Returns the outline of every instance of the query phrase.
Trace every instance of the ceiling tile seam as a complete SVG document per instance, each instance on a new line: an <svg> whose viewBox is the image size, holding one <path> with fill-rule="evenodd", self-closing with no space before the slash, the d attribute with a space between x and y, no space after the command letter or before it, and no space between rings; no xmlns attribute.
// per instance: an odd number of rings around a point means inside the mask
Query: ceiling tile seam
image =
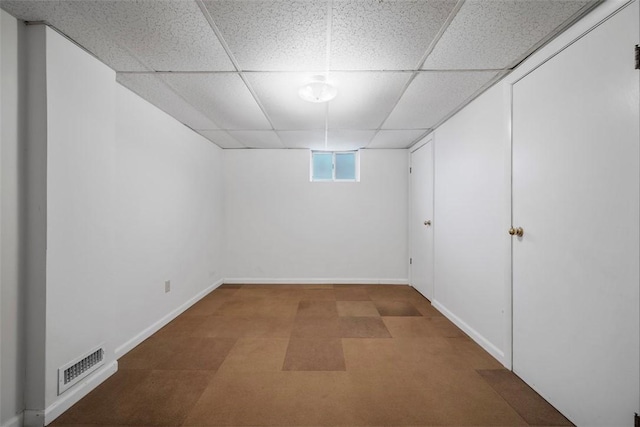
<svg viewBox="0 0 640 427"><path fill-rule="evenodd" d="M218 27L202 0L195 0L197 4L223 48L239 75L245 85L271 127L271 131L275 129L272 121L261 102L259 100L255 92L249 83L247 79L243 74L239 63L233 54L229 46Z"/></svg>
<svg viewBox="0 0 640 427"><path fill-rule="evenodd" d="M360 148L365 149L369 147L377 135L380 131L381 130L377 129L369 140L367 144L363 147Z"/></svg>
<svg viewBox="0 0 640 427"><path fill-rule="evenodd" d="M331 68L331 54L332 32L333 6L333 0L327 0L327 8L326 41L325 64L325 71L328 73ZM327 74L327 79L329 77Z"/></svg>
<svg viewBox="0 0 640 427"><path fill-rule="evenodd" d="M412 69L360 69L356 70L352 69L329 69L328 72L349 73L411 73L417 70ZM273 74L282 73L318 73L328 71L326 70L311 69L289 70L272 70L268 69L262 70L248 70L242 70L242 73L248 74L257 73L275 73Z"/></svg>
<svg viewBox="0 0 640 427"><path fill-rule="evenodd" d="M593 0L590 1L568 18L551 31L542 39L536 43L528 50L524 52L523 56L509 64L504 69L513 70L532 55L549 43L583 17L597 6L606 0Z"/></svg>
<svg viewBox="0 0 640 427"><path fill-rule="evenodd" d="M273 130L267 129L240 129L218 128L214 129L206 128L195 128L195 132L206 131L243 132L324 132L326 128L321 128L277 128ZM341 128L332 128L331 131L358 131L375 132L379 130L382 131L425 131L432 128L417 128L411 127L387 129L359 128L347 127Z"/></svg>
<svg viewBox="0 0 640 427"><path fill-rule="evenodd" d="M195 111L213 123L219 128L215 130L222 130L222 128L216 120L212 118L208 115L206 115L197 107L190 101L186 98L176 89L168 82L160 77L159 80L160 84L165 85L169 90L172 93L176 96L181 99Z"/></svg>
<svg viewBox="0 0 640 427"><path fill-rule="evenodd" d="M294 129L288 129L281 128L273 130L276 132L324 132L325 128L319 129L321 128L301 129L300 128ZM366 128L357 128L349 127L347 128L334 128L330 130L335 131L361 131L374 132L378 129ZM395 129L382 129L382 131L392 130L393 131L418 130L423 131L431 128L403 128L399 129ZM264 131L266 132L268 130L240 130L242 131L251 132ZM234 130L232 129L228 131L241 131L236 129ZM220 129L213 129L216 130L222 130Z"/></svg>
<svg viewBox="0 0 640 427"><path fill-rule="evenodd" d="M455 69L421 69L416 71L420 73L450 73L473 72L499 72L507 70L511 70L510 66L505 68L500 68L478 69L480 68L472 69L463 68Z"/></svg>
<svg viewBox="0 0 640 427"><path fill-rule="evenodd" d="M119 71L119 73L124 74L146 74L165 75L163 74L172 75L180 74L193 75L198 75L221 74L238 74L238 71L233 71L207 70L191 71L187 70L173 71L159 70L157 71L151 70L147 71Z"/></svg>
<svg viewBox="0 0 640 427"><path fill-rule="evenodd" d="M332 69L328 70L331 73L366 74L376 73L391 74L408 74L416 72L493 72L498 72L515 67L508 67L506 68L499 68L475 69L471 68L449 69L435 69L403 70L354 70ZM183 71L158 71L151 70L147 71L117 71L122 74L149 74L162 75L166 74L207 75L239 74L241 72L235 71ZM315 70L298 70L294 71L290 70L242 70L241 74L307 74L320 73L323 71Z"/></svg>
<svg viewBox="0 0 640 427"><path fill-rule="evenodd" d="M280 135L274 130L276 129L272 130L269 132L273 132L274 136L275 135L281 146L281 148L287 148L286 146L280 137Z"/></svg>
<svg viewBox="0 0 640 427"><path fill-rule="evenodd" d="M46 21L24 21L28 25L46 25L71 42L79 48L97 60L111 68L112 70L113 68L103 61L92 52L62 31L53 25ZM161 83L166 85L169 89L173 93L184 101L196 111L200 113L200 111L196 108L163 80L161 80ZM131 54L133 58L137 61L144 67L151 68L148 67L127 49L124 49ZM128 87L126 88L141 98L146 100L146 98L136 91ZM179 122L192 131L197 132L196 130L186 124L179 121ZM156 106L160 110L172 117L172 115L160 107ZM153 71L145 71L139 73L156 73ZM128 73L119 71L115 70L116 75L122 73ZM208 119L217 124L215 121L207 117ZM122 47L116 41L116 45Z"/></svg>
<svg viewBox="0 0 640 427"><path fill-rule="evenodd" d="M325 62L325 76L326 80L329 80L329 71L331 67L331 39L332 27L333 5L333 0L327 0L326 30ZM328 101L325 105L324 114L325 114L324 147L325 150L328 150L329 117L329 104Z"/></svg>
<svg viewBox="0 0 640 427"><path fill-rule="evenodd" d="M224 38L222 34L210 13L202 1L203 0L195 0L203 15L209 24L210 27L216 36L232 64L237 72L242 72L239 64L232 52L228 44Z"/></svg>
<svg viewBox="0 0 640 427"><path fill-rule="evenodd" d="M399 95L377 128L377 130L381 130L388 119L404 95L408 88L417 76L419 71L413 71L412 74L407 81L401 90Z"/></svg>
<svg viewBox="0 0 640 427"><path fill-rule="evenodd" d="M199 132L204 129L195 129L183 122L179 120L159 106L148 101L146 101L151 103L155 107L169 116L185 127L194 132L200 134ZM124 85L116 80L116 82L125 88L138 96L142 99L146 100L147 99L135 90ZM201 135L210 142L219 147L216 143ZM120 72L116 72L116 75L121 73ZM221 129L213 129L217 131ZM171 88L168 89L172 90Z"/></svg>
<svg viewBox="0 0 640 427"><path fill-rule="evenodd" d="M433 50L457 14L464 4L465 0L458 0L447 18L423 55L413 73L401 91L400 94L395 101L380 124L378 130L382 129L382 128L393 112L418 74L418 72L423 65L429 55Z"/></svg>
<svg viewBox="0 0 640 427"><path fill-rule="evenodd" d="M306 128L308 129L302 128L277 128L273 131L278 132L324 132L325 128L326 127L321 127L323 128Z"/></svg>
<svg viewBox="0 0 640 427"><path fill-rule="evenodd" d="M417 65L415 70L420 70L426 61L428 57L432 52L450 25L453 21L464 4L466 0L458 0L458 1L445 21L438 32L433 39Z"/></svg>
<svg viewBox="0 0 640 427"><path fill-rule="evenodd" d="M254 99L254 100L262 112L269 124L271 128L270 130L275 130L275 126L274 126L273 122L267 113L265 108L259 99L256 92L253 89L245 75L241 72L238 72L239 75L243 82Z"/></svg>
<svg viewBox="0 0 640 427"><path fill-rule="evenodd" d="M241 145L243 147L238 149L247 149L252 147L249 147L245 144L233 137L229 132L225 130L215 129L211 130L199 129L194 131L196 132L202 136L207 139L209 139L209 138L201 134L200 133L200 132L205 131L224 132L231 139ZM228 149L223 147L222 147L216 143L217 142L212 141L213 143L222 149Z"/></svg>

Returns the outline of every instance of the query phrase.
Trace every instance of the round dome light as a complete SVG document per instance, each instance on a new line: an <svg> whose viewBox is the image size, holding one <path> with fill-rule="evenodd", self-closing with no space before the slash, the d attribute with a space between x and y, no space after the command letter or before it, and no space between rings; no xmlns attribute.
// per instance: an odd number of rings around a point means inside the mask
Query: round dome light
<svg viewBox="0 0 640 427"><path fill-rule="evenodd" d="M314 103L322 103L327 102L335 98L337 94L337 89L326 81L325 76L314 76L311 82L301 87L298 92L299 95L303 100Z"/></svg>

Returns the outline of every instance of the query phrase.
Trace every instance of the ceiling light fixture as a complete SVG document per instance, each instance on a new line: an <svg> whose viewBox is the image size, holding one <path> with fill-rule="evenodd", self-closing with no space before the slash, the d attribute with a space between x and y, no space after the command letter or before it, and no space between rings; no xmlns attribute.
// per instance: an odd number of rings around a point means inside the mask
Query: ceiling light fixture
<svg viewBox="0 0 640 427"><path fill-rule="evenodd" d="M299 95L303 100L314 103L322 103L327 102L335 98L337 94L337 89L326 81L325 77L321 75L313 76L311 82L301 87L298 92Z"/></svg>

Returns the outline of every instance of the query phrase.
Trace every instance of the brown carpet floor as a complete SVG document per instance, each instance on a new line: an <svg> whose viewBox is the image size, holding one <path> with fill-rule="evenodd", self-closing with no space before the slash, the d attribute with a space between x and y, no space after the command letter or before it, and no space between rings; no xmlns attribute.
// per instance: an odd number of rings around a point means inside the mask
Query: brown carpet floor
<svg viewBox="0 0 640 427"><path fill-rule="evenodd" d="M417 292L408 286L364 285L222 285L119 360L119 371L58 418L52 425L239 426L418 426L472 425L481 426L572 425L569 421L517 377L502 366L436 310Z"/></svg>

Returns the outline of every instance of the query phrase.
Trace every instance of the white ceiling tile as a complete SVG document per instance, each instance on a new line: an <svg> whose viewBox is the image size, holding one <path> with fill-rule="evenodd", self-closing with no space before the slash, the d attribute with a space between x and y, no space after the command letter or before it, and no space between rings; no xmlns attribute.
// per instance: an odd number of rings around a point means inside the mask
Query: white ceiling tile
<svg viewBox="0 0 640 427"><path fill-rule="evenodd" d="M467 0L425 62L423 69L498 69L510 67L521 60L540 40L553 33L560 25L586 5L589 1L557 0Z"/></svg>
<svg viewBox="0 0 640 427"><path fill-rule="evenodd" d="M409 147L414 142L428 131L428 129L417 129L415 130L380 130L375 136L371 142L367 147L369 149L400 149Z"/></svg>
<svg viewBox="0 0 640 427"><path fill-rule="evenodd" d="M313 150L353 150L363 148L367 146L375 134L375 130L329 130L326 145L325 142L325 131L278 131L281 140L287 148L305 148Z"/></svg>
<svg viewBox="0 0 640 427"><path fill-rule="evenodd" d="M311 70L322 70L326 68L327 1L288 0L221 0L204 2L207 8L240 66L244 70L286 70L290 71Z"/></svg>
<svg viewBox="0 0 640 427"><path fill-rule="evenodd" d="M337 72L330 74L328 81L336 86L338 93L336 98L328 103L330 129L378 129L397 101L412 74L399 72Z"/></svg>
<svg viewBox="0 0 640 427"><path fill-rule="evenodd" d="M326 105L308 102L301 99L298 95L299 88L310 81L314 73L246 73L245 75L276 129L305 130L325 128Z"/></svg>
<svg viewBox="0 0 640 427"><path fill-rule="evenodd" d="M286 148L278 136L275 131L229 131L229 134L235 139L240 142L245 146L249 148L267 148L271 149L278 148Z"/></svg>
<svg viewBox="0 0 640 427"><path fill-rule="evenodd" d="M415 69L436 35L456 4L455 0L441 0L433 1L415 0L411 1L405 0L366 1L358 0L334 0L332 18L331 57L331 69L344 70L404 70Z"/></svg>
<svg viewBox="0 0 640 427"><path fill-rule="evenodd" d="M234 130L255 130L270 129L271 126L248 89L238 74L234 73L170 73L162 75L162 79L178 92L191 104L205 115L216 122L221 129Z"/></svg>
<svg viewBox="0 0 640 427"><path fill-rule="evenodd" d="M149 68L144 65L123 47L114 42L111 35L99 27L87 14L85 9L80 1L8 1L2 0L1 7L18 18L25 21L44 21L61 31L67 36L83 47L113 69L120 71L149 71Z"/></svg>
<svg viewBox="0 0 640 427"><path fill-rule="evenodd" d="M213 142L220 147L225 149L240 148L246 148L244 145L232 137L229 133L225 131L215 130L202 130L197 132L201 134L201 135Z"/></svg>
<svg viewBox="0 0 640 427"><path fill-rule="evenodd" d="M373 130L329 130L328 135L328 139L327 150L354 150L367 147L377 131Z"/></svg>
<svg viewBox="0 0 640 427"><path fill-rule="evenodd" d="M149 0L103 0L76 2L85 11L85 15L92 18L95 24L106 33L110 34L112 40L132 53L143 63L153 70L160 71L231 71L235 69L211 27L195 1Z"/></svg>
<svg viewBox="0 0 640 427"><path fill-rule="evenodd" d="M418 74L384 124L383 129L420 129L433 128L444 118L459 107L494 77L498 73L491 71L478 72L468 71L466 72L422 72Z"/></svg>
<svg viewBox="0 0 640 427"><path fill-rule="evenodd" d="M414 73L403 71L417 66L459 1L455 0L206 0L201 3L191 0L46 0L0 0L1 7L22 20L46 21L117 71L145 71L149 73L117 73L117 81L224 148L268 148L277 147L339 150L363 148L404 148L457 110L504 72L472 70L502 68L513 64L592 4L592 0L466 0L424 65L426 71L419 72L398 100ZM298 89L316 74L325 73L330 66L334 71L327 78L338 88L338 96L328 104L307 103L298 98ZM229 47L244 73L238 73L224 49ZM225 39L221 44L209 20ZM153 74L152 70L173 71Z"/></svg>
<svg viewBox="0 0 640 427"><path fill-rule="evenodd" d="M290 148L303 148L315 150L322 150L326 149L325 142L325 130L316 130L314 131L277 131L278 134L285 147Z"/></svg>
<svg viewBox="0 0 640 427"><path fill-rule="evenodd" d="M158 76L153 74L125 73L116 73L116 80L121 84L175 118L193 129L218 129L217 125L179 96L161 80Z"/></svg>

